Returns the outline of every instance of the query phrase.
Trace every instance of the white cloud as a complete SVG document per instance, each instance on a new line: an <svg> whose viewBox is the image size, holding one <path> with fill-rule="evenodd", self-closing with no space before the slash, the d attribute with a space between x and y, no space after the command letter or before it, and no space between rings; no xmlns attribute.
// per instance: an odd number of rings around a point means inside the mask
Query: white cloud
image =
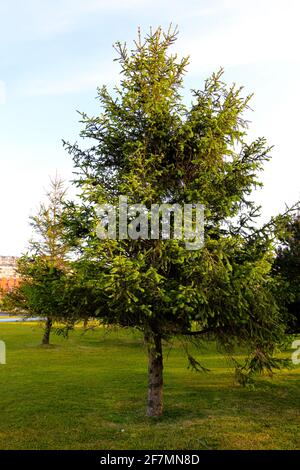
<svg viewBox="0 0 300 470"><path fill-rule="evenodd" d="M99 13L107 13L122 10L128 10L142 5L139 0L83 0L53 0L50 2L43 2L42 7L40 0L34 0L35 5L34 7L36 14L36 20L35 24L38 32L41 34L45 34L63 32L74 29L79 24L88 16ZM143 4L148 4L151 0L144 0Z"/></svg>
<svg viewBox="0 0 300 470"><path fill-rule="evenodd" d="M9 2L0 1L0 38L6 42L16 42L43 38L76 30L86 23L93 16L99 14L107 14L122 11L132 11L138 8L140 10L146 7L155 4L159 4L159 0L43 0L45 1L37 0L12 0Z"/></svg>
<svg viewBox="0 0 300 470"><path fill-rule="evenodd" d="M66 75L60 79L55 78L51 79L47 78L41 78L34 80L30 83L22 83L22 89L27 96L58 95L70 93L75 93L88 91L92 90L96 91L97 86L107 85L116 82L118 77L116 69L113 68L114 64L110 67L103 67L98 69L93 69L89 72L83 73L76 71L72 71L68 76Z"/></svg>
<svg viewBox="0 0 300 470"><path fill-rule="evenodd" d="M234 0L224 0L219 2L219 6L224 8L222 24L218 20L211 28L207 34L201 36L201 31L189 37L185 33L185 38L180 41L181 51L191 55L191 68L199 70L199 65L209 67L240 65L281 60L299 62L298 44L300 40L299 25L300 1L291 0L284 2L277 0L253 0L249 2L238 2Z"/></svg>
<svg viewBox="0 0 300 470"><path fill-rule="evenodd" d="M4 81L0 80L0 105L2 105L6 103L7 97L6 89L6 85Z"/></svg>

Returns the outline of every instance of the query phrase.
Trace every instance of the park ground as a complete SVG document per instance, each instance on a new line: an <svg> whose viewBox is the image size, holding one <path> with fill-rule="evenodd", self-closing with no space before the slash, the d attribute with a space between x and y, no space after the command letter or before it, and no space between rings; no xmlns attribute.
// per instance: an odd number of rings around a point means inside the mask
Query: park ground
<svg viewBox="0 0 300 470"><path fill-rule="evenodd" d="M142 338L137 332L116 330L109 331L101 327L84 333L81 328L76 329L67 340L57 335L52 336L52 346L46 348L39 346L43 330L38 323L16 324L2 323L0 327L0 340L5 341L7 350L7 364L0 367L0 449L203 449L300 449L300 366L280 371L271 378L263 376L258 379L254 389L243 388L236 383L231 365L216 350L213 343L206 344L196 355L203 365L211 370L207 373L196 373L187 369L187 362L178 343L165 346L165 412L163 418L151 419L145 417L147 382L147 357ZM290 357L292 351L286 351L285 356Z"/></svg>

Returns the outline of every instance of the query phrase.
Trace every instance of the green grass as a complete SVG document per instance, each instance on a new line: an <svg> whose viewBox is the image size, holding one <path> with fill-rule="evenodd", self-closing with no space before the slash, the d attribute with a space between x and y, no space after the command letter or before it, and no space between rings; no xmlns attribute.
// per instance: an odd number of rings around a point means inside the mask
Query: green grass
<svg viewBox="0 0 300 470"><path fill-rule="evenodd" d="M40 325L33 324L0 324L0 339L7 343L7 365L0 365L0 449L270 449L300 449L300 367L280 372L271 379L266 377L260 378L255 390L243 389L234 382L233 374L225 360L217 354L212 343L201 353L201 361L212 372L198 374L187 370L186 360L178 347L165 347L165 413L162 418L151 420L145 417L147 377L147 358L141 337L135 332L115 331L108 333L102 328L82 334L82 330L74 331L68 340L53 335L53 347L45 348L39 346L42 333Z"/></svg>

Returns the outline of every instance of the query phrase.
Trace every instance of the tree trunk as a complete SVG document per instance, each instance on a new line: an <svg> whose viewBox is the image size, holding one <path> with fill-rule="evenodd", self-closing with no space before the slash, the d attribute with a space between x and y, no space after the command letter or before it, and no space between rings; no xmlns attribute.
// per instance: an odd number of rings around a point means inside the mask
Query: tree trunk
<svg viewBox="0 0 300 470"><path fill-rule="evenodd" d="M147 415L150 417L154 417L161 416L163 411L163 364L162 341L160 335L154 335L150 338L145 338L148 346L148 396Z"/></svg>
<svg viewBox="0 0 300 470"><path fill-rule="evenodd" d="M86 329L87 329L89 319L87 318L85 318L83 324L83 328Z"/></svg>
<svg viewBox="0 0 300 470"><path fill-rule="evenodd" d="M42 345L49 345L50 336L52 324L52 320L49 318L46 319L44 334L42 342Z"/></svg>

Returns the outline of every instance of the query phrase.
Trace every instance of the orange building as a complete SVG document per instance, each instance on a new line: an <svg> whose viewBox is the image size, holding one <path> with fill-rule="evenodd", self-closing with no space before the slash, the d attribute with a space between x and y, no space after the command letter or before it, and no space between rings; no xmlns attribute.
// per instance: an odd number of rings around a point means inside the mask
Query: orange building
<svg viewBox="0 0 300 470"><path fill-rule="evenodd" d="M7 278L3 277L4 278L0 278L0 289L4 290L5 291L10 290L15 287L19 285L19 279L16 277Z"/></svg>
<svg viewBox="0 0 300 470"><path fill-rule="evenodd" d="M6 291L11 289L19 284L19 279L18 275L16 271L17 265L17 258L10 256L0 256L0 289Z"/></svg>

